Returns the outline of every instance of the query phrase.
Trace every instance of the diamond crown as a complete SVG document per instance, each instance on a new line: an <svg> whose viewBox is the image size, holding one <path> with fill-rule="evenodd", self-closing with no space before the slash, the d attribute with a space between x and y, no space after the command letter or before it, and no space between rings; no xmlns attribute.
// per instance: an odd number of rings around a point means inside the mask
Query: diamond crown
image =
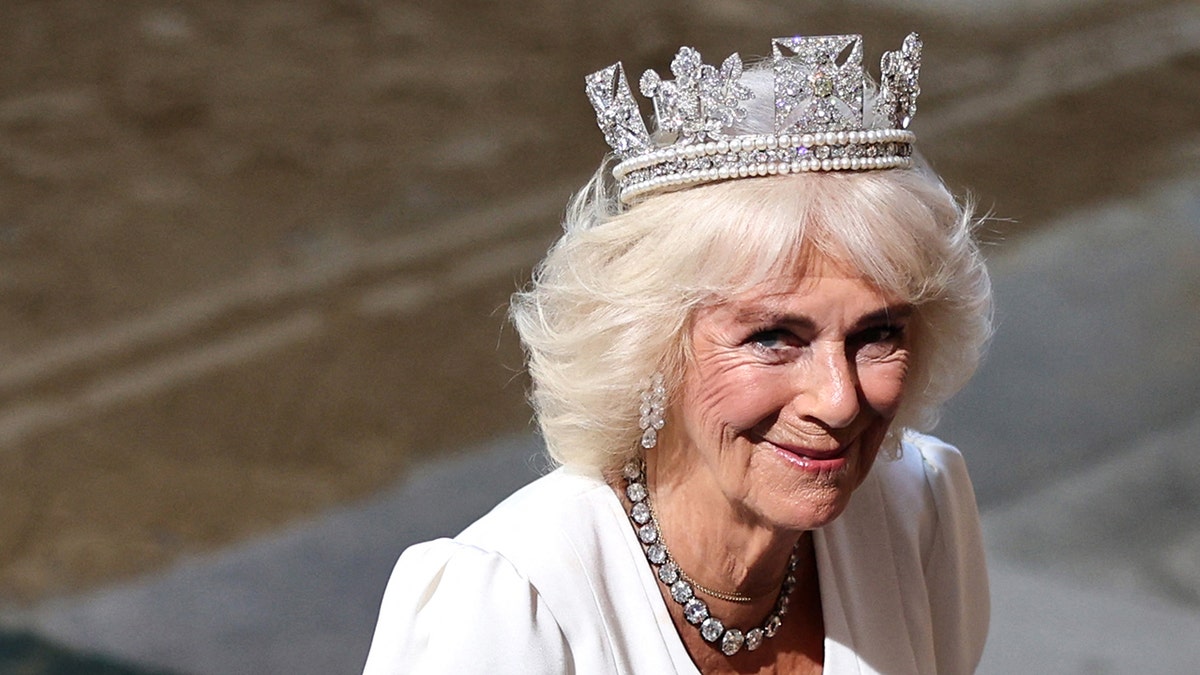
<svg viewBox="0 0 1200 675"><path fill-rule="evenodd" d="M862 67L862 36L846 35L774 38L772 55L774 134L731 134L730 129L747 117L746 103L755 97L743 81L743 62L735 52L718 67L704 64L696 48L680 48L670 66L674 80L666 80L650 69L638 80L641 93L652 100L658 129L652 138L628 84L621 62L586 77L586 92L597 114L597 122L619 161L613 170L622 203L630 204L648 195L730 178L818 171L886 169L911 166L915 135L907 129L915 113L922 43L914 32L906 37L899 50L883 54L879 84L870 115L864 113L864 92L869 85Z"/></svg>

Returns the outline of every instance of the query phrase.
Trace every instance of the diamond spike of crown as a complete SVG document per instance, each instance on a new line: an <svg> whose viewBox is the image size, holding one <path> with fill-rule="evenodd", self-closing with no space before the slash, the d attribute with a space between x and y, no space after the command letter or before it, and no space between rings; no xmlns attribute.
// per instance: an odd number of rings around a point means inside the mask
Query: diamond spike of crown
<svg viewBox="0 0 1200 675"><path fill-rule="evenodd" d="M884 53L873 115L863 111L867 82L862 63L862 36L846 35L775 38L772 43L774 134L736 135L728 130L746 116L745 104L754 94L742 83L743 63L735 52L718 67L704 64L697 49L682 46L670 65L673 80L666 80L650 69L638 81L642 95L652 100L658 128L653 137L647 129L620 62L586 77L586 92L597 114L597 122L619 162L613 169L621 201L628 204L652 194L730 178L818 171L886 169L911 166L915 135L907 129L915 114L922 43L915 32L906 37L899 50Z"/></svg>

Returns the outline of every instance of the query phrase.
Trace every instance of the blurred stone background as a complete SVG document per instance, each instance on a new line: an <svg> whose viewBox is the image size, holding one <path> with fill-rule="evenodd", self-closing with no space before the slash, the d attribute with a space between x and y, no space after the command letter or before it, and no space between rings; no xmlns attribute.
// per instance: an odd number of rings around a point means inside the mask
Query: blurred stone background
<svg viewBox="0 0 1200 675"><path fill-rule="evenodd" d="M75 656L50 642L100 649L94 640L52 629L42 609L141 583L345 510L499 439L526 436L530 429L519 349L503 315L507 299L555 236L562 207L606 150L583 92L583 75L621 59L630 73L665 68L680 44L696 45L709 61L768 53L770 36L861 31L870 65L914 29L927 43L917 130L921 149L952 186L994 215L984 235L998 272L1000 333L982 382L953 406L941 432L968 452L993 543L1032 566L1146 586L1192 615L1200 610L1199 478L1187 450L1200 435L1187 427L1200 408L1200 276L1194 236L1200 233L1200 9L1188 2L1150 0L894 1L643 0L639 2L294 0L290 2L15 0L0 7L0 618L13 631L0 642L0 672L126 672L121 668L188 667L179 659ZM1158 230L1178 233L1157 248L1138 245ZM1152 430L1156 448L1120 462ZM1031 270L1062 282L1055 296ZM1075 476L1068 498L1052 489ZM1120 544L1164 554L1127 553ZM384 578L361 579L381 592Z"/></svg>

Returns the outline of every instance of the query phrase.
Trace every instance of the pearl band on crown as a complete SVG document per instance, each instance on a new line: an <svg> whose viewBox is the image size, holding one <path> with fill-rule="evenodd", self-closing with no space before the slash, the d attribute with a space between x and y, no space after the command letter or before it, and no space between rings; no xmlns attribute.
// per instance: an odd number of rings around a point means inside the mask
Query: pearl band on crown
<svg viewBox="0 0 1200 675"><path fill-rule="evenodd" d="M872 117L864 114L864 90L869 86L862 69L861 35L779 38L772 41L774 134L736 135L726 131L747 115L743 104L754 96L742 82L743 66L737 53L726 59L719 69L702 63L698 51L683 46L670 66L676 80L664 81L653 71L647 71L639 81L642 94L653 99L658 129L653 139L648 132L619 62L587 77L587 94L597 113L597 122L620 162L612 169L622 203L630 204L645 196L721 180L812 171L876 170L911 166L915 135L907 129L916 110L921 43L916 33L908 35L899 51L883 54L882 75Z"/></svg>
<svg viewBox="0 0 1200 675"><path fill-rule="evenodd" d="M914 133L904 130L828 132L824 134L742 136L732 140L671 147L627 160L614 167L613 174L620 184L622 202L630 203L645 195L726 179L818 171L885 169L910 166Z"/></svg>

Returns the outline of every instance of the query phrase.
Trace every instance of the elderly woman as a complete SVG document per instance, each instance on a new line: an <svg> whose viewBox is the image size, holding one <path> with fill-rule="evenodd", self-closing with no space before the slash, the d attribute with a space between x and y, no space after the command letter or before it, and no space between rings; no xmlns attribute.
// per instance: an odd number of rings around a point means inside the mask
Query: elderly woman
<svg viewBox="0 0 1200 675"><path fill-rule="evenodd" d="M745 72L735 54L719 68L703 65L694 49L683 48L672 64L673 81L647 72L639 88L654 101L658 131L648 134L619 64L589 77L588 92L618 163L604 165L570 207L564 234L538 269L530 287L514 297L511 315L526 348L538 422L558 469L517 492L456 537L412 546L401 557L386 591L366 673L970 673L980 659L988 623L988 591L976 506L962 457L954 448L919 432L935 421L936 409L972 374L989 331L990 287L966 211L913 155L909 122L915 110L920 43L914 35L885 57L878 86L863 75L858 35L775 39L772 59Z"/></svg>

